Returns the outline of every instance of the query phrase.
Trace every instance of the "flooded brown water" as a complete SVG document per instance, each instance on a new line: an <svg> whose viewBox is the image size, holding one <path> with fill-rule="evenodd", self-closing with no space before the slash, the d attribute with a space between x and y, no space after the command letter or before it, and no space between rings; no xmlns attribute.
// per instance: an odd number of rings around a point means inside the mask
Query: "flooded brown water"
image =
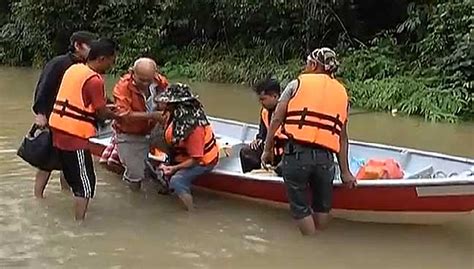
<svg viewBox="0 0 474 269"><path fill-rule="evenodd" d="M117 176L97 166L98 184L97 196L92 202L87 222L82 226L74 225L70 197L59 191L58 174L54 175L46 191L47 198L41 202L33 198L33 169L16 157L15 152L22 137L32 122L31 106L32 94L38 75L37 70L5 67L0 70L0 268L291 268L349 268L353 269L392 268L474 268L474 215L460 222L441 226L389 225L350 222L335 220L327 231L313 238L302 238L295 228L287 211L207 194L198 193L196 197L198 208L196 214L190 215L182 211L173 199L148 192L137 194L130 192ZM470 157L474 158L474 123L464 123L456 125L427 123L415 118L394 117L386 113L371 113L352 116L350 126L350 136L354 139L392 144ZM258 106L252 92L245 86L205 83L191 83L199 94L210 115L253 122L258 120Z"/></svg>

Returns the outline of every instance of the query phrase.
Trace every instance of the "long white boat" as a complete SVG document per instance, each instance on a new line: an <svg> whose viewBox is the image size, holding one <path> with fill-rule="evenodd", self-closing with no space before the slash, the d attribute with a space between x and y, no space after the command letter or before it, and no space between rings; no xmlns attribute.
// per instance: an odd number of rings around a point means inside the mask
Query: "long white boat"
<svg viewBox="0 0 474 269"><path fill-rule="evenodd" d="M438 224L456 220L460 217L472 214L474 207L474 160L437 153L379 144L354 141L350 141L349 156L357 159L386 158L393 158L400 163L404 171L404 179L386 179L358 180L358 188L350 189L343 187L338 173L334 184L333 213L335 217L358 221L392 223ZM252 141L258 131L258 126L231 120L210 117L218 143L228 154L222 154L218 165L213 172L196 180L195 187L234 197L238 197L287 207L287 197L283 179L275 175L262 173L242 173L239 157L239 150L243 145ZM100 156L105 147L110 143L112 134L110 128L101 132L97 137L90 139L91 149L95 155Z"/></svg>

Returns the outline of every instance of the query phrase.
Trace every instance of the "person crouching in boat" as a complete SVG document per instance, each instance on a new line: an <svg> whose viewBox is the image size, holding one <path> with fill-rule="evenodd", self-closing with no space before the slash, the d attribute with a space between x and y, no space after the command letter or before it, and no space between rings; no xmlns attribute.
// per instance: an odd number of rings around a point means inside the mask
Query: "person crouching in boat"
<svg viewBox="0 0 474 269"><path fill-rule="evenodd" d="M259 130L254 141L249 145L242 147L240 151L240 158L242 170L245 173L252 171L252 170L261 168L261 156L263 152L264 141L269 127L272 115L277 105L281 90L279 82L276 79L268 78L261 81L254 86L253 89L257 95L262 108L261 107ZM279 165L283 152L284 143L286 136L282 134L280 129L277 129L275 137L274 154L274 158L271 164L272 166L277 168L276 170L277 174L282 174Z"/></svg>
<svg viewBox="0 0 474 269"><path fill-rule="evenodd" d="M123 177L124 181L128 182L130 187L134 191L138 191L141 187L141 183L145 176L145 162L150 148L149 139L150 132L158 120L162 117L162 113L156 110L155 98L161 92L165 90L168 85L167 79L158 73L158 68L156 62L149 58L139 58L134 62L133 66L128 73L121 77L115 86L113 92L117 112L126 114L121 121L114 122L114 128L116 132L117 148L120 161L125 167L125 171Z"/></svg>
<svg viewBox="0 0 474 269"><path fill-rule="evenodd" d="M190 188L193 181L199 176L209 172L215 167L218 161L219 150L215 138L213 131L201 104L195 95L191 93L189 86L178 83L170 86L157 98L157 102L166 104L163 124L164 128L163 137L164 142L168 147L162 151L168 151L170 158L170 164L160 166L165 176L169 176L169 187L182 202L187 210L193 210L193 199Z"/></svg>
<svg viewBox="0 0 474 269"><path fill-rule="evenodd" d="M271 163L275 133L281 125L283 131L288 137L288 141L285 146L282 166L284 182L287 188L290 209L299 229L303 235L310 235L315 233L317 229L325 229L330 219L330 212L332 205L332 185L335 174L335 165L332 154L336 153L341 170L341 177L346 186L355 187L356 181L349 169L348 160L348 138L346 130L348 111L348 98L345 88L333 77L338 65L335 52L328 48L315 49L307 58L305 72L288 84L281 96L268 131L262 156L262 164ZM310 187L312 198L312 203L307 202L307 188Z"/></svg>

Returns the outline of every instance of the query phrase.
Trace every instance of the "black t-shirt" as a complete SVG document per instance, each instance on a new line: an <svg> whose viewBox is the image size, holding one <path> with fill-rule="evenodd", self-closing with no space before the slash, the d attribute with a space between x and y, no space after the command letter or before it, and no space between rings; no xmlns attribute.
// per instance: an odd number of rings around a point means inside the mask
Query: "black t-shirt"
<svg viewBox="0 0 474 269"><path fill-rule="evenodd" d="M53 109L54 104L64 74L67 69L72 65L81 61L71 53L65 53L67 54L57 56L48 62L45 66L41 74L36 87L34 95L34 99L32 109L37 114L45 114L48 118Z"/></svg>

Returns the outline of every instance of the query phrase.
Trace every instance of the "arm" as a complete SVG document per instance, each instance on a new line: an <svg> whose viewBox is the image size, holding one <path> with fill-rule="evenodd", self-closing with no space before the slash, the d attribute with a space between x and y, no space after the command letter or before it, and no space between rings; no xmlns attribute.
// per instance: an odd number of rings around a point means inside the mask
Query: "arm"
<svg viewBox="0 0 474 269"><path fill-rule="evenodd" d="M283 92L280 98L274 113L273 113L270 125L267 131L265 142L264 152L270 153L272 151L274 144L274 138L275 134L278 129L283 123L286 117L286 114L289 102L293 96L295 91L297 90L299 84L298 80L292 80L287 86Z"/></svg>
<svg viewBox="0 0 474 269"><path fill-rule="evenodd" d="M347 131L347 119L342 128L341 133L339 140L340 144L340 150L338 154L337 153L337 157L341 172L341 178L345 185L350 188L354 187L357 185L357 181L350 170L348 162L348 153L349 143ZM349 113L349 105L347 109Z"/></svg>
<svg viewBox="0 0 474 269"><path fill-rule="evenodd" d="M163 171L165 175L170 176L174 174L179 170L188 168L198 164L199 163L197 158L192 157L176 165L162 165L160 166Z"/></svg>
<svg viewBox="0 0 474 269"><path fill-rule="evenodd" d="M86 106L90 104L93 108L95 112L96 116L99 120L116 119L121 118L119 114L115 113L109 108L107 106L107 99L105 95L104 85L104 81L98 77L92 77L84 83L83 90L83 99Z"/></svg>
<svg viewBox="0 0 474 269"><path fill-rule="evenodd" d="M163 120L162 113L158 111L150 112L141 112L129 111L131 112L127 113L125 117L127 121L128 120L132 121L135 120L157 120L161 122L163 122Z"/></svg>
<svg viewBox="0 0 474 269"><path fill-rule="evenodd" d="M60 63L55 59L46 64L41 74L34 94L34 99L32 108L35 114L39 114L46 115L51 109L50 105L54 104L55 94L59 87L60 82L60 77L58 74L60 67Z"/></svg>
<svg viewBox="0 0 474 269"><path fill-rule="evenodd" d="M344 125L341 132L340 139L340 150L338 154L337 155L338 162L341 170L341 174L347 174L352 172L349 170L348 157L348 137L346 128L346 124L344 124Z"/></svg>
<svg viewBox="0 0 474 269"><path fill-rule="evenodd" d="M117 120L121 118L121 116L120 115L115 113L110 109L104 105L104 106L96 108L96 115L98 119L102 120L113 119Z"/></svg>
<svg viewBox="0 0 474 269"><path fill-rule="evenodd" d="M176 171L187 168L191 167L197 164L200 161L195 158L191 158L187 160L174 166L175 171Z"/></svg>
<svg viewBox="0 0 474 269"><path fill-rule="evenodd" d="M169 166L164 171L169 174L173 174L177 171L191 167L198 164L201 159L204 155L205 139L205 132L204 127L200 126L195 128L184 142L187 154L190 158L185 161L173 166Z"/></svg>

